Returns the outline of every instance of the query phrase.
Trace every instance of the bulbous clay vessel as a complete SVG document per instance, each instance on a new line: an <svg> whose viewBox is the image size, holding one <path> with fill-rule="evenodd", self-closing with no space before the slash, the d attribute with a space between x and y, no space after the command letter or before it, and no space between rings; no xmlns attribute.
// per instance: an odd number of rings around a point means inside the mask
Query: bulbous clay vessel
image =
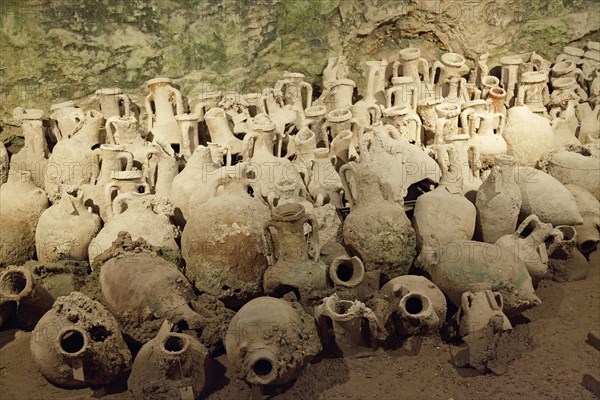
<svg viewBox="0 0 600 400"><path fill-rule="evenodd" d="M262 293L262 277L268 265L262 227L270 218L269 208L261 198L256 196L257 190L252 197L248 192L249 188L254 188L247 180L225 176L212 183L211 198L201 207L193 208L182 235L182 254L186 261L186 275L198 289L218 297L227 304L239 304ZM222 185L224 190L216 192Z"/></svg>
<svg viewBox="0 0 600 400"><path fill-rule="evenodd" d="M49 150L46 142L43 125L43 111L34 109L25 110L19 107L14 109L13 116L16 120L21 121L23 136L25 140L23 148L11 157L10 169L14 171L29 171L36 186L44 189L44 180L49 154Z"/></svg>
<svg viewBox="0 0 600 400"><path fill-rule="evenodd" d="M379 123L372 126L365 132L359 142L361 164L368 165L370 169L378 175L382 184L389 184L392 191L391 199L402 205L409 186L424 179L428 178L435 182L439 180L440 170L436 162L420 147L409 142L407 138L403 137L395 127Z"/></svg>
<svg viewBox="0 0 600 400"><path fill-rule="evenodd" d="M16 311L17 326L22 329L29 330L33 329L43 315L52 308L54 300L42 284L36 280L29 269L25 267L9 266L0 272L0 327L8 319L13 311Z"/></svg>
<svg viewBox="0 0 600 400"><path fill-rule="evenodd" d="M317 332L314 318L309 315L296 303L292 304L280 299L269 297L261 297L250 301L239 310L230 323L225 342L225 347L229 364L233 369L237 377L255 385L274 385L286 383L299 376L302 370L322 348Z"/></svg>
<svg viewBox="0 0 600 400"><path fill-rule="evenodd" d="M95 162L95 152L92 148L100 143L100 131L103 121L103 115L95 110L88 110L84 118L77 127L70 138L64 138L55 145L48 161L47 172L45 178L45 189L53 202L57 201L64 192L63 186L73 185L80 187L93 181L98 172Z"/></svg>
<svg viewBox="0 0 600 400"><path fill-rule="evenodd" d="M45 192L34 184L30 172L26 171L10 172L7 183L0 187L0 263L7 265L21 265L33 258L35 247L35 230L41 214L50 205Z"/></svg>
<svg viewBox="0 0 600 400"><path fill-rule="evenodd" d="M513 169L513 157L506 155L495 155L495 164L491 173L478 190L475 204L477 208L477 230L480 240L489 243L495 243L501 236L509 234L515 231L522 202L521 193L519 187L515 181Z"/></svg>
<svg viewBox="0 0 600 400"><path fill-rule="evenodd" d="M443 246L455 240L471 240L475 229L476 215L476 208L467 198L462 195L462 177L458 171L455 154L458 150L452 146L436 145L438 154L437 160L442 172L439 187L418 197L415 204L412 223L416 233L417 246L418 250L424 246L435 247ZM442 152L449 152L449 163L445 162Z"/></svg>
<svg viewBox="0 0 600 400"><path fill-rule="evenodd" d="M319 246L318 223L312 215L307 215L304 207L297 203L286 203L273 208L271 215L271 220L264 225L264 231L267 245L270 249L269 268L264 272L263 287L266 294L276 294L281 295L283 290L295 289L299 291L301 299L305 300L313 291L325 289L327 285L326 274L327 266L319 260L320 250ZM305 232L305 224L310 224L310 239L307 240Z"/></svg>
<svg viewBox="0 0 600 400"><path fill-rule="evenodd" d="M384 341L387 337L387 333L383 325L377 318L374 312L363 303L357 300L352 301L340 299L336 293L331 296L324 298L322 304L316 307L315 312L315 316L319 322L321 331L326 334L329 324L327 320L331 322L335 344L345 357L360 352L373 351L377 348L380 341ZM366 320L366 324L362 323Z"/></svg>
<svg viewBox="0 0 600 400"><path fill-rule="evenodd" d="M203 204L197 200L191 203L191 198L193 193L198 190L208 191L213 181L219 178L220 174L218 171L221 165L213 161L210 148L203 146L198 146L189 159L185 167L172 181L171 194L171 200L175 208L175 218L178 225L184 226L190 215L190 211L189 207L192 203L196 207ZM205 200L211 193L207 193L206 196L202 196Z"/></svg>
<svg viewBox="0 0 600 400"><path fill-rule="evenodd" d="M509 317L514 316L541 303L540 299L535 295L530 275L524 262L514 253L498 245L472 241L455 241L425 258L433 261L423 267L431 277L432 282L442 290L455 305L460 305L462 293L475 290L490 290L500 292L504 298L504 311Z"/></svg>
<svg viewBox="0 0 600 400"><path fill-rule="evenodd" d="M146 193L125 193L116 197L113 202L113 218L109 220L99 233L90 243L88 252L91 265L97 256L110 247L121 231L129 232L134 240L141 238L145 239L151 245L175 250L179 249L175 240L178 235L178 230L170 223L170 218L173 214L173 206L166 198ZM123 210L124 206L128 207Z"/></svg>
<svg viewBox="0 0 600 400"><path fill-rule="evenodd" d="M49 382L60 387L74 388L109 384L122 372L131 366L131 355L123 339L118 325L113 316L99 303L78 292L72 292L71 295L59 297L51 310L42 317L32 334L30 345L32 356L40 371Z"/></svg>
<svg viewBox="0 0 600 400"><path fill-rule="evenodd" d="M101 222L99 216L92 213L91 209L86 208L83 203L83 194L81 190L74 187L66 190L60 201L43 212L37 225L36 234L36 250L38 260L43 263L50 263L65 259L84 261L88 260L88 247L91 241L101 229Z"/></svg>
<svg viewBox="0 0 600 400"><path fill-rule="evenodd" d="M0 141L0 186L2 186L8 180L9 166L9 156L3 142Z"/></svg>
<svg viewBox="0 0 600 400"><path fill-rule="evenodd" d="M154 400L167 400L179 398L184 398L183 392L191 399L198 398L204 394L209 387L212 380L211 362L207 350L195 337L181 333L173 333L162 329L157 336L142 347L136 357L128 381L128 387L136 398Z"/></svg>
<svg viewBox="0 0 600 400"><path fill-rule="evenodd" d="M549 119L534 113L526 106L516 106L510 108L507 113L506 126L504 130L503 136L507 144L508 154L514 157L517 164L533 166L542 156L545 152L551 150L554 145L554 131L550 123Z"/></svg>
<svg viewBox="0 0 600 400"><path fill-rule="evenodd" d="M574 226L577 232L577 246L581 253L589 260L590 254L597 250L600 239L600 202L587 190L576 185L569 184L564 186L572 193L583 220L583 224Z"/></svg>
<svg viewBox="0 0 600 400"><path fill-rule="evenodd" d="M600 158L585 146L577 145L568 145L545 156L543 162L545 171L553 177L563 184L574 184L585 188L593 194L595 198L600 200L600 169Z"/></svg>
<svg viewBox="0 0 600 400"><path fill-rule="evenodd" d="M558 246L562 238L562 233L558 230L553 228L551 224L542 223L536 215L529 215L520 225L517 229L514 234L505 235L496 241L496 245L516 255L524 262L531 277L534 288L544 278L548 270L548 254L552 253ZM527 228L531 228L529 232L525 232Z"/></svg>
<svg viewBox="0 0 600 400"><path fill-rule="evenodd" d="M445 297L441 290L425 277L413 275L406 275L392 279L381 288L379 296L388 303L383 318L388 329L403 335L411 335L438 331L446 319L447 306Z"/></svg>
<svg viewBox="0 0 600 400"><path fill-rule="evenodd" d="M367 271L378 270L390 278L400 275L406 274L413 261L416 254L416 235L402 207L393 200L389 188L381 187L379 177L367 166L351 162L343 167L339 172L350 204L351 210L343 225L343 234L344 242L352 254L358 256L364 263ZM353 181L352 189L349 182L352 177ZM351 178L348 173L352 174Z"/></svg>
<svg viewBox="0 0 600 400"><path fill-rule="evenodd" d="M534 214L538 216L541 222L551 223L553 225L577 225L583 222L582 218L577 209L577 206L573 197L569 191L557 180L548 174L542 171L528 167L518 167L513 169L515 176L515 180L519 187L522 198L522 202L520 214L520 220L530 215Z"/></svg>
<svg viewBox="0 0 600 400"><path fill-rule="evenodd" d="M191 329L202 329L205 321L190 308L189 303L197 297L194 292L193 287L175 265L158 256L153 252L147 249L134 252L126 248L111 250L110 259L104 260L100 270L100 283L103 295L109 309L117 319L122 327L124 334L137 342L146 343L157 334L163 321L167 320L174 325L185 323Z"/></svg>
<svg viewBox="0 0 600 400"><path fill-rule="evenodd" d="M568 282L585 279L587 277L590 266L584 255L577 249L578 237L575 227L565 226L558 226L556 227L562 234L563 238L559 242L554 251L549 254L548 267L549 273L553 280L557 282Z"/></svg>

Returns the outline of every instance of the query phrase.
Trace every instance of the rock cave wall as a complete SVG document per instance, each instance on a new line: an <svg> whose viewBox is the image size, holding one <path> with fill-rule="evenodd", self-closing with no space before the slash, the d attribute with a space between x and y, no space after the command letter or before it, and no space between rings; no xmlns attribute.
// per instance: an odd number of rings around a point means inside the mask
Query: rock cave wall
<svg viewBox="0 0 600 400"><path fill-rule="evenodd" d="M396 59L399 49L410 46L422 48L425 58L434 59L446 51L456 51L468 57L489 51L492 65L501 55L534 51L552 61L566 44L599 39L600 15L597 0L470 0L466 1L446 0L190 0L2 0L0 11L0 123L9 126L13 107L20 106L48 109L52 103L89 96L99 87L120 87L137 96L137 102L142 105L146 90L143 84L148 79L159 76L174 78L191 100L209 85L219 85L221 89L243 92L256 91L276 81L285 70L301 72L318 88L327 58L343 53L348 56L352 77L360 87L364 86L364 60L378 58Z"/></svg>

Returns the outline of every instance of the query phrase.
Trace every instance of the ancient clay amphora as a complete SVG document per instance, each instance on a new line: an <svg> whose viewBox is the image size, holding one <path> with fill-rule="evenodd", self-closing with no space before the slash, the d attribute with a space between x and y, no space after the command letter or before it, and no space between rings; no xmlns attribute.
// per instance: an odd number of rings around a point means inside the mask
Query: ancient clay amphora
<svg viewBox="0 0 600 400"><path fill-rule="evenodd" d="M222 176L211 184L211 197L200 207L190 207L190 214L181 239L182 253L187 265L186 275L198 289L218 297L226 304L240 304L251 298L262 295L262 277L268 265L266 255L266 247L263 234L263 226L270 218L269 208L260 195L257 186L239 177Z"/></svg>
<svg viewBox="0 0 600 400"><path fill-rule="evenodd" d="M7 265L21 265L33 258L35 247L35 231L40 215L50 206L46 193L34 184L30 171L18 171L9 173L8 181L0 189L0 226L0 262Z"/></svg>
<svg viewBox="0 0 600 400"><path fill-rule="evenodd" d="M387 185L381 186L379 177L368 167L357 163L352 162L339 169L346 196L350 204L350 212L344 221L343 230L344 243L354 255L358 256L363 262L367 271L378 270L390 278L400 275L405 274L412 263L416 252L416 241L415 232L404 212L403 207L394 201Z"/></svg>
<svg viewBox="0 0 600 400"><path fill-rule="evenodd" d="M283 294L282 290L296 289L303 300L307 298L313 290L321 290L327 287L326 272L328 267L319 260L320 249L319 245L318 226L315 218L311 215L307 215L303 205L296 203L286 203L273 208L270 220L263 226L267 244L270 249L269 267L265 272L263 280L264 291L268 294ZM308 238L305 232L305 226L308 222L311 228Z"/></svg>
<svg viewBox="0 0 600 400"><path fill-rule="evenodd" d="M43 263L51 263L66 259L84 261L88 260L88 247L91 241L101 229L100 217L84 206L83 191L75 187L67 188L60 201L43 212L39 220L36 231L36 253L39 261Z"/></svg>
<svg viewBox="0 0 600 400"><path fill-rule="evenodd" d="M25 109L19 107L14 109L13 114L14 118L21 121L23 134L25 141L23 148L17 153L12 156L10 164L10 169L14 171L29 171L36 186L44 189L44 183L48 160L50 153L46 142L43 124L43 110Z"/></svg>
<svg viewBox="0 0 600 400"><path fill-rule="evenodd" d="M146 97L145 106L148 116L148 128L151 141L159 140L171 144L180 145L181 141L180 130L174 115L184 114L184 108L182 96L179 90L172 86L173 82L170 78L156 78L148 81L147 84L150 94Z"/></svg>
<svg viewBox="0 0 600 400"><path fill-rule="evenodd" d="M477 223L477 232L480 240L489 243L494 243L502 236L513 233L516 229L522 202L521 192L514 178L513 167L513 157L506 155L495 155L495 164L489 176L482 184L477 191L476 204L478 216Z"/></svg>

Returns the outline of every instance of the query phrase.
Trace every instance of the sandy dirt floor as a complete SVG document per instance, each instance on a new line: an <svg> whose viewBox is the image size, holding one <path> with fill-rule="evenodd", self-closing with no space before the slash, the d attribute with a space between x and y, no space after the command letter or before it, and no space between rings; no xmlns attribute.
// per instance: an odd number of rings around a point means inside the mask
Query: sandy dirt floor
<svg viewBox="0 0 600 400"><path fill-rule="evenodd" d="M506 370L500 375L481 375L473 369L456 369L451 362L450 346L437 337L415 338L396 349L345 359L324 355L319 356L292 385L267 392L276 399L357 399L400 399L477 400L481 399L566 400L589 400L597 398L581 385L583 374L590 373L600 379L600 352L585 342L589 330L600 330L600 258L596 252L591 261L591 270L587 280L568 283L542 282L536 293L544 303L513 321L514 329L506 341L500 345L497 362L499 371ZM0 400L83 399L103 397L108 400L133 399L124 382L102 389L63 390L50 384L39 374L29 352L30 333L13 330L0 331ZM225 356L221 356L216 375L222 377L214 381L208 400L250 399L251 390L245 383L226 377Z"/></svg>

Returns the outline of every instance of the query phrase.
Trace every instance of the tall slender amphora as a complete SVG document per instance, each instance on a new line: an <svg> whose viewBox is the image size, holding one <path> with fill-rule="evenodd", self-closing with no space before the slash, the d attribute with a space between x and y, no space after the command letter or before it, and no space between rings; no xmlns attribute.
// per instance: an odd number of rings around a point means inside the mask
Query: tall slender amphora
<svg viewBox="0 0 600 400"><path fill-rule="evenodd" d="M31 177L36 186L44 189L44 177L49 156L49 152L45 137L43 125L43 111L35 109L24 109L19 107L14 109L13 113L13 117L22 122L22 128L25 141L24 147L17 153L12 156L9 168L13 171L27 171L31 173Z"/></svg>
<svg viewBox="0 0 600 400"><path fill-rule="evenodd" d="M148 114L148 128L153 141L158 140L177 145L181 144L181 131L175 118L175 115L184 114L184 106L182 96L179 90L172 86L173 81L168 78L156 78L148 81L147 86L151 93L147 96L145 104L146 110Z"/></svg>
<svg viewBox="0 0 600 400"><path fill-rule="evenodd" d="M476 199L476 206L478 214L476 229L477 234L480 240L489 243L494 243L501 237L515 232L522 201L521 193L519 187L514 178L513 169L514 160L512 156L506 155L495 155L495 164L491 173L478 189Z"/></svg>

